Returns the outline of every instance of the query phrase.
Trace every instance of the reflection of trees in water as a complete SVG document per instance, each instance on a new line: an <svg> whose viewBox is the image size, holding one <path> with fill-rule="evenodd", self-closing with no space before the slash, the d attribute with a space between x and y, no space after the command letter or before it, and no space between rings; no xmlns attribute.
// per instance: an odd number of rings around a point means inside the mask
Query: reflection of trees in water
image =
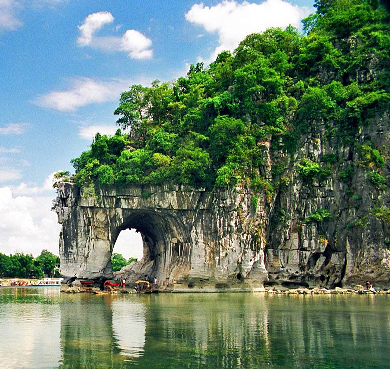
<svg viewBox="0 0 390 369"><path fill-rule="evenodd" d="M55 367L60 360L60 368L157 368L242 368L352 367L377 368L386 367L390 361L390 315L387 296L275 296L259 294L179 294L95 296L87 295L59 295L59 291L52 295L53 291L15 290L0 290L0 368L33 367Z"/></svg>
<svg viewBox="0 0 390 369"><path fill-rule="evenodd" d="M167 367L180 367L179 362L187 368L212 367L217 368L254 367L259 361L249 353L262 352L267 356L268 348L268 329L267 324L268 310L265 299L252 298L258 307L254 309L247 301L247 294L207 294L209 295L196 294L192 295L161 295L155 298L156 303L150 305L147 323L147 338L145 348L145 355L142 359L145 368L160 360L165 363ZM148 356L148 352L153 352L153 360Z"/></svg>
<svg viewBox="0 0 390 369"><path fill-rule="evenodd" d="M390 322L390 317L388 309L383 310L384 304L378 305L378 309L374 306L368 306L365 296L343 296L327 295L325 296L292 296L288 298L281 296L275 296L269 299L270 315L269 326L272 355L273 360L280 365L291 366L291 358L300 365L333 365L339 367L368 367L368 361L387 362L390 358L389 352L380 342L390 342L390 329L383 329L383 324L389 328ZM283 350L291 355L278 355ZM381 298L376 297L376 301L380 302ZM276 356L279 356L279 360L275 361Z"/></svg>
<svg viewBox="0 0 390 369"><path fill-rule="evenodd" d="M258 294L161 294L157 295L123 296L71 296L61 302L61 338L63 357L63 368L94 367L107 367L120 368L135 365L139 368L161 367L166 368L234 368L238 367L251 368L266 367L274 368L291 367L364 367L368 360L378 367L390 361L389 351L384 348L390 340L390 317L386 304L376 304L382 297L375 297L371 302L372 306L366 305L369 300L361 296L274 296Z"/></svg>
<svg viewBox="0 0 390 369"><path fill-rule="evenodd" d="M211 367L226 368L242 367L249 368L256 368L265 366L274 368L289 367L325 366L344 367L354 365L364 367L367 363L367 357L377 363L389 363L390 353L379 342L390 342L390 329L383 329L382 323L389 328L390 322L389 310L382 310L367 306L367 302L360 296L266 296L259 294L222 294L220 295L160 295L150 307L147 319L147 337L144 356L140 360L142 368L157 362L165 362L167 367L179 367L181 362L187 368ZM374 319L361 319L368 316Z"/></svg>
<svg viewBox="0 0 390 369"><path fill-rule="evenodd" d="M86 295L71 295L61 305L61 341L63 357L61 368L96 368L119 367L131 356L138 356L142 353L145 336L145 319L142 304L121 300L122 297L110 296L101 297ZM132 326L135 317L139 321Z"/></svg>

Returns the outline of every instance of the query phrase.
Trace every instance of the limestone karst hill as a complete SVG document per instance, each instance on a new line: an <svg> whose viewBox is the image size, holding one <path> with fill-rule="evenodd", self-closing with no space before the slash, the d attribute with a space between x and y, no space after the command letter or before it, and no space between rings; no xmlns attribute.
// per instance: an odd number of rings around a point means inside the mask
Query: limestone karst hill
<svg viewBox="0 0 390 369"><path fill-rule="evenodd" d="M109 260L118 234L123 228L136 228L143 234L145 258L121 274L130 279L141 277L156 278L166 287L189 289L199 287L251 289L268 284L332 287L371 281L388 286L390 274L390 210L389 205L390 87L389 58L390 40L389 13L379 2L354 0L316 1L317 12L304 21L305 36L289 26L286 30L274 29L248 36L233 53L222 52L208 68L200 63L191 67L187 76L170 83L154 82L151 87L135 85L122 94L116 113L121 129L112 137L97 135L90 149L72 161L77 173L69 180L64 172L58 175L58 194L55 207L63 227L60 243L62 272L68 277L89 278L110 277L112 273Z"/></svg>

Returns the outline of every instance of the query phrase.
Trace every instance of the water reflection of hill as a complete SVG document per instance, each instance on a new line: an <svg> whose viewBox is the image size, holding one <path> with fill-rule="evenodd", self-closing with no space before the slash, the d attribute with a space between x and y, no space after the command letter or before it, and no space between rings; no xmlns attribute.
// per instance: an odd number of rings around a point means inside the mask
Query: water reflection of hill
<svg viewBox="0 0 390 369"><path fill-rule="evenodd" d="M74 368L89 367L94 368L121 367L124 361L132 357L137 357L142 353L145 340L145 316L143 305L135 301L126 301L120 296L105 296L75 295L69 297L61 306L61 345L63 356L61 368Z"/></svg>
<svg viewBox="0 0 390 369"><path fill-rule="evenodd" d="M147 322L147 337L144 356L141 360L143 368L152 367L154 362L160 361L165 363L166 367L179 367L181 363L185 368L234 368L238 367L253 368L259 363L256 354L261 353L267 357L270 351L269 346L268 318L269 312L267 301L259 295L239 294L223 294L211 295L195 294L193 295L161 295L156 298L156 303L150 305ZM147 354L153 350L153 358ZM247 303L250 296L251 303Z"/></svg>
<svg viewBox="0 0 390 369"><path fill-rule="evenodd" d="M181 364L187 368L231 368L242 367L246 368L347 367L378 368L390 362L390 353L387 348L390 343L390 311L387 305L387 300L378 296L370 300L360 296L296 296L292 297L249 294L221 294L219 295L160 295L150 304L147 315L147 338L145 344L145 355L141 358L139 363L142 368L152 367L156 362L164 362L167 367L177 368Z"/></svg>
<svg viewBox="0 0 390 369"><path fill-rule="evenodd" d="M0 368L134 368L251 368L344 367L379 368L387 367L390 360L390 311L387 296L274 296L259 294L181 294L96 296L90 295L46 295L44 291L0 291Z"/></svg>

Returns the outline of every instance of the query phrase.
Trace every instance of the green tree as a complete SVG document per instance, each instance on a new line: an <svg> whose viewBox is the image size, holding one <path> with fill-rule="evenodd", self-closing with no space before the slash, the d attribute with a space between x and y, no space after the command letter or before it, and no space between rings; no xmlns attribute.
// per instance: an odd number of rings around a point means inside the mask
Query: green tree
<svg viewBox="0 0 390 369"><path fill-rule="evenodd" d="M3 277L10 277L12 273L12 263L9 256L6 255L2 253L0 253L0 276Z"/></svg>
<svg viewBox="0 0 390 369"><path fill-rule="evenodd" d="M241 120L235 119L227 116L223 116L215 119L215 123L209 128L210 142L210 146L209 151L217 164L217 166L224 163L226 159L228 154L233 148L238 139L238 136L243 134L245 130L244 124Z"/></svg>
<svg viewBox="0 0 390 369"><path fill-rule="evenodd" d="M11 270L10 274L14 277L24 278L37 277L41 277L43 274L42 270L39 265L34 264L34 259L32 255L27 255L23 253L17 253L13 255L10 255L11 266Z"/></svg>
<svg viewBox="0 0 390 369"><path fill-rule="evenodd" d="M120 100L120 106L115 110L114 114L122 116L117 120L117 124L123 129L129 129L132 137L137 136L142 125L142 121L147 118L146 112L147 100L145 99L145 95L149 88L138 85L133 85L130 90L122 93Z"/></svg>
<svg viewBox="0 0 390 369"><path fill-rule="evenodd" d="M98 183L102 185L113 185L115 180L114 175L114 171L112 167L108 165L101 165L96 169L97 179Z"/></svg>
<svg viewBox="0 0 390 369"><path fill-rule="evenodd" d="M118 253L114 253L111 258L112 270L115 272L120 270L125 266L129 264L127 260L124 258L122 254Z"/></svg>
<svg viewBox="0 0 390 369"><path fill-rule="evenodd" d="M208 171L210 167L210 156L208 152L199 147L195 147L194 142L189 142L188 144L178 149L176 155L172 161L172 169L173 177L177 182L181 184L198 186L204 184L207 179Z"/></svg>
<svg viewBox="0 0 390 369"><path fill-rule="evenodd" d="M59 265L59 257L55 255L47 250L42 250L40 254L36 259L36 261L38 265L42 270L45 275L49 277L53 277L56 266Z"/></svg>

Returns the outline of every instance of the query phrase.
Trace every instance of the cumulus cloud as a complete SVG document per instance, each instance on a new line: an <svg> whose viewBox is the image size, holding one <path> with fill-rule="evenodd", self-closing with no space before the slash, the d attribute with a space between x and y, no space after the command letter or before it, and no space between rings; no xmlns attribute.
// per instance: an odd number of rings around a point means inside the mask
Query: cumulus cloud
<svg viewBox="0 0 390 369"><path fill-rule="evenodd" d="M95 103L100 103L117 100L122 92L127 89L130 84L128 80L122 80L116 79L107 81L103 81L96 79L82 77L71 80L71 86L69 89L60 91L53 91L47 94L41 96L36 99L35 103L40 106L66 112L70 112L74 111L78 108L87 105Z"/></svg>
<svg viewBox="0 0 390 369"><path fill-rule="evenodd" d="M16 16L16 11L18 7L19 6L17 2L13 0L0 0L0 32L4 30L14 30L18 28L22 25L22 23Z"/></svg>
<svg viewBox="0 0 390 369"><path fill-rule="evenodd" d="M78 27L81 33L77 41L80 46L86 46L90 44L92 40L93 34L100 29L106 24L111 23L115 20L111 13L107 12L98 12L89 15L85 18L84 23Z"/></svg>
<svg viewBox="0 0 390 369"><path fill-rule="evenodd" d="M225 0L215 6L208 7L203 4L194 4L185 17L191 23L201 26L209 33L217 33L219 41L219 45L209 60L214 60L217 55L222 51L227 50L233 51L244 38L248 35L255 32L262 32L271 27L279 27L284 28L290 25L299 27L303 18L310 14L309 8L296 6L282 0L268 0L259 4L246 1L240 3L234 0Z"/></svg>
<svg viewBox="0 0 390 369"><path fill-rule="evenodd" d="M22 182L15 186L6 186L11 189L14 195L23 196L38 195L42 195L49 192L54 193L53 184L55 180L53 175L61 170L58 170L48 175L44 181L43 185L39 186L35 183L30 183Z"/></svg>
<svg viewBox="0 0 390 369"><path fill-rule="evenodd" d="M2 253L8 254L17 252L30 253L36 256L45 248L58 255L58 239L60 226L57 222L56 214L50 211L51 207L53 196L40 196L36 197L26 196L15 196L10 187L0 187L0 225L0 249Z"/></svg>
<svg viewBox="0 0 390 369"><path fill-rule="evenodd" d="M4 126L0 127L0 135L16 135L23 134L26 130L28 126L28 124L26 123L11 123Z"/></svg>
<svg viewBox="0 0 390 369"><path fill-rule="evenodd" d="M135 59L149 59L153 57L153 52L150 48L152 41L146 37L141 33L135 30L127 30L123 36L121 42L121 46L123 50L129 52L129 56Z"/></svg>
<svg viewBox="0 0 390 369"><path fill-rule="evenodd" d="M118 127L113 125L90 125L92 126L88 126L80 127L79 132L79 137L86 140L93 140L97 132L103 135L114 135Z"/></svg>
<svg viewBox="0 0 390 369"><path fill-rule="evenodd" d="M103 26L113 22L114 18L110 12L98 12L88 15L85 19L82 25L78 27L80 31L80 35L77 40L78 46L87 46L99 49L105 51L123 51L128 53L129 57L136 59L151 59L153 56L153 50L151 49L152 41L140 32L136 30L128 30L121 36L108 36L100 37L95 35ZM121 27L116 27L117 30Z"/></svg>

